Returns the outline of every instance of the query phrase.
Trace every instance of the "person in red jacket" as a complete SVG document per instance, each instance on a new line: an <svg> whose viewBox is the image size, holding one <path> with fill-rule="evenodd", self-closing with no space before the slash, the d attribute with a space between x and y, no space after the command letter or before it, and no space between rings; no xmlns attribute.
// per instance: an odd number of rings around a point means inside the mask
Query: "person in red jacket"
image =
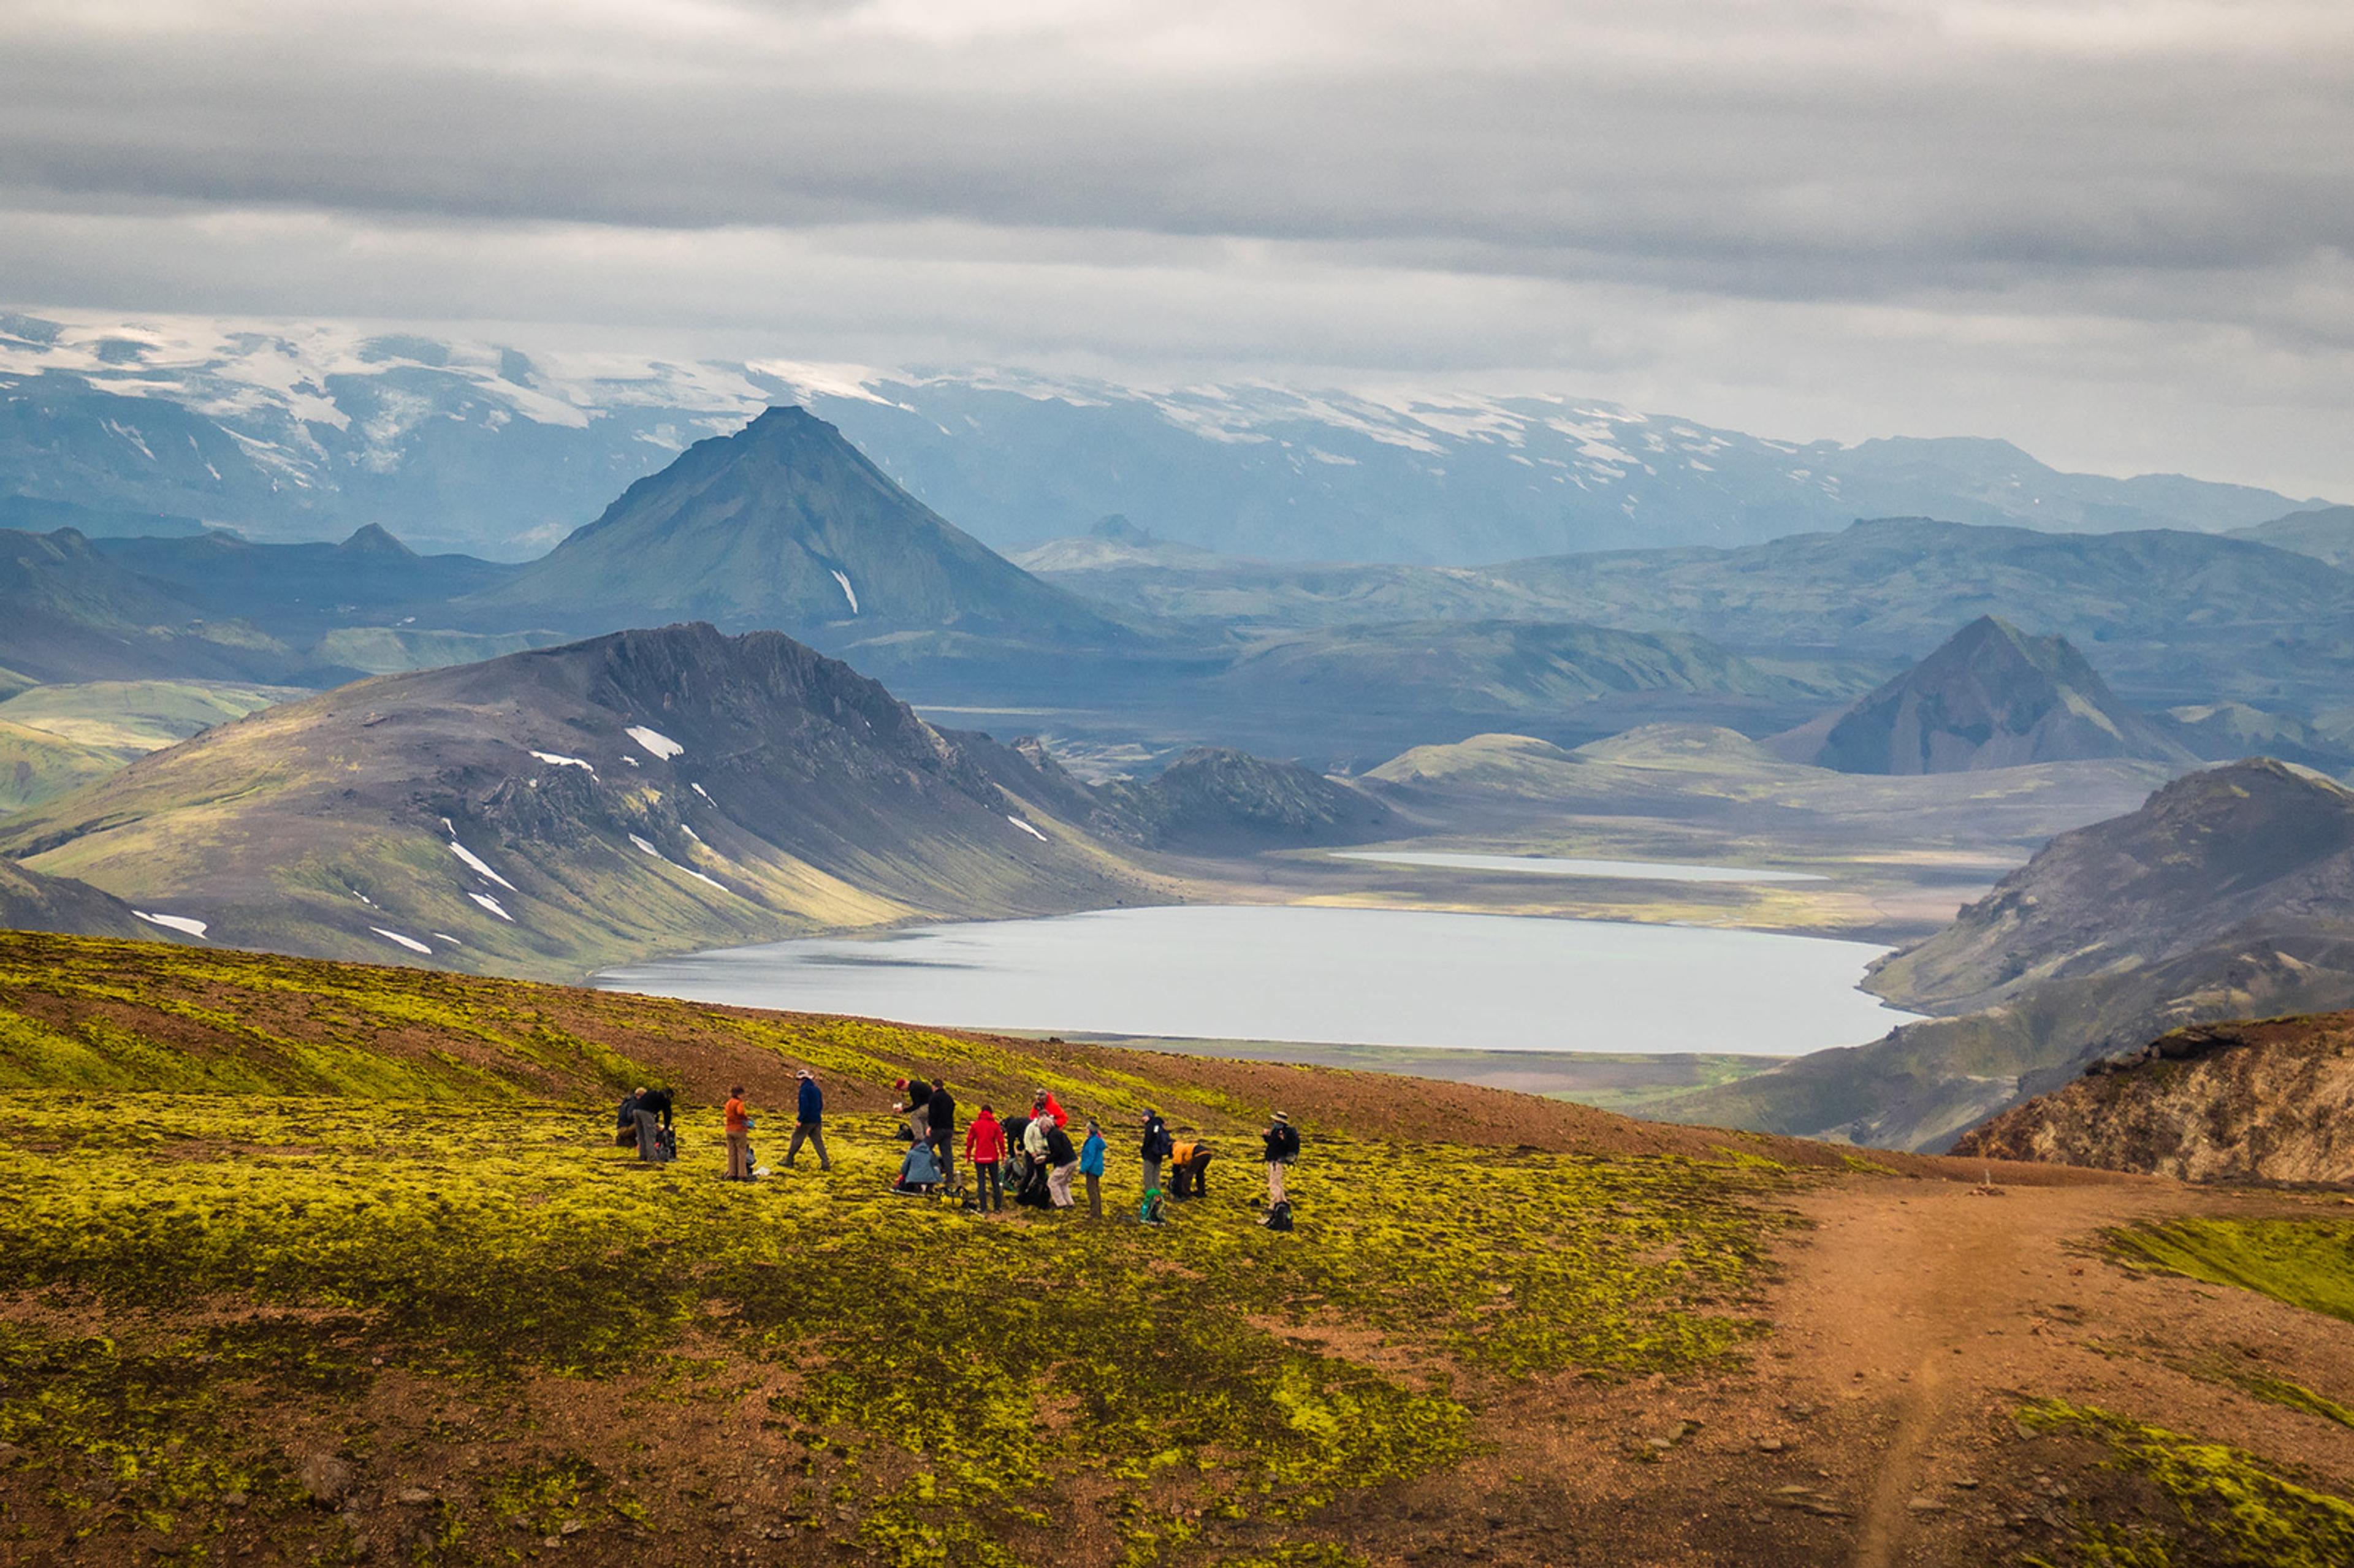
<svg viewBox="0 0 2354 1568"><path fill-rule="evenodd" d="M1003 1131L991 1106L984 1102L969 1126L964 1142L968 1165L975 1171L975 1205L981 1212L1002 1211L1003 1203L999 1165L1007 1152Z"/></svg>
<svg viewBox="0 0 2354 1568"><path fill-rule="evenodd" d="M1044 1117L1052 1120L1056 1128L1067 1128L1067 1114L1049 1090L1042 1086L1035 1093L1032 1114L1034 1118Z"/></svg>

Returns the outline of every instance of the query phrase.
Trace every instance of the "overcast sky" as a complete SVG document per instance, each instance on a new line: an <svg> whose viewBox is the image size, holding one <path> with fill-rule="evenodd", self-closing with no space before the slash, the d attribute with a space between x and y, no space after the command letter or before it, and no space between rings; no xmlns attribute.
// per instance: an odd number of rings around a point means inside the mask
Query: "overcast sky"
<svg viewBox="0 0 2354 1568"><path fill-rule="evenodd" d="M569 0L345 5L302 0L11 0L0 8L0 301L19 305L494 324L516 342L869 362L1035 366L1153 379L1252 373L1313 385L1406 380L1599 396L1784 438L1966 433L2008 436L2052 462L2105 471L2175 470L2354 501L2354 5L2346 0Z"/></svg>

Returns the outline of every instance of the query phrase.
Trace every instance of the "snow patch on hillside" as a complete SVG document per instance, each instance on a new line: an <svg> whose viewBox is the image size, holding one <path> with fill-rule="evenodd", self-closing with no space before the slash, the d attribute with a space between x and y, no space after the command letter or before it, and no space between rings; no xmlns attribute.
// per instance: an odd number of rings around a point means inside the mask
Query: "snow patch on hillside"
<svg viewBox="0 0 2354 1568"><path fill-rule="evenodd" d="M175 930L201 938L205 938L208 927L207 922L190 917L143 911L134 909L133 913L139 919L159 927Z"/></svg>
<svg viewBox="0 0 2354 1568"><path fill-rule="evenodd" d="M382 927L369 927L372 932L403 948L423 955L430 956L433 950L428 944L397 931Z"/></svg>
<svg viewBox="0 0 2354 1568"><path fill-rule="evenodd" d="M667 760L684 755L684 747L670 737L648 726L633 726L626 728L625 733L650 754L662 760Z"/></svg>

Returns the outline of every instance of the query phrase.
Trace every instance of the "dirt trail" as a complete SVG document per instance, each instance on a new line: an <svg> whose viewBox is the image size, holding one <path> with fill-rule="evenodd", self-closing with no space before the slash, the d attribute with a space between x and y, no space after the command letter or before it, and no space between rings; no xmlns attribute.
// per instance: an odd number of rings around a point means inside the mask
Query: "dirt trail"
<svg viewBox="0 0 2354 1568"><path fill-rule="evenodd" d="M2181 1346L2313 1338L2344 1344L2343 1326L2256 1297L2129 1274L2093 1255L2085 1245L2105 1227L2158 1216L2280 1207L2284 1200L2088 1174L2082 1184L1977 1190L1972 1182L1924 1181L1844 1181L1799 1205L1814 1228L1786 1252L1786 1279L1773 1304L1776 1370L1761 1395L1824 1413L1816 1424L1839 1457L1824 1473L1856 1500L1851 1562L1859 1568L1973 1561L2000 1513L1986 1481L2018 1466L2008 1416L2026 1397L2060 1396L2243 1430L2264 1415L2223 1409L2223 1392L2178 1374L2147 1355L2107 1353L2160 1322Z"/></svg>

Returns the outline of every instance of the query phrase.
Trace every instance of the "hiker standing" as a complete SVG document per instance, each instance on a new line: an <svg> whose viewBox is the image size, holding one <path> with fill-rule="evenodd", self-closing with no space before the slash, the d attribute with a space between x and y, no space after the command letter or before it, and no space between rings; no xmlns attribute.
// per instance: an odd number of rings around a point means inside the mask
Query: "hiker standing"
<svg viewBox="0 0 2354 1568"><path fill-rule="evenodd" d="M1288 1168L1298 1156L1300 1145L1299 1136L1286 1113L1278 1110L1262 1135L1267 1178L1267 1202L1270 1209L1286 1202L1286 1176Z"/></svg>
<svg viewBox="0 0 2354 1568"><path fill-rule="evenodd" d="M1080 1150L1080 1171L1085 1180L1091 1219L1099 1220L1102 1216L1100 1184L1105 1164L1106 1144L1097 1123L1092 1118L1087 1124L1087 1135Z"/></svg>
<svg viewBox="0 0 2354 1568"><path fill-rule="evenodd" d="M1048 1088L1042 1086L1035 1091L1034 1098L1033 1116L1048 1116L1058 1128L1067 1128L1067 1114Z"/></svg>
<svg viewBox="0 0 2354 1568"><path fill-rule="evenodd" d="M1045 1138L1046 1149L1044 1157L1049 1171L1047 1185L1049 1202L1054 1208L1073 1207L1072 1181L1078 1169L1079 1156L1064 1127L1048 1122Z"/></svg>
<svg viewBox="0 0 2354 1568"><path fill-rule="evenodd" d="M646 1090L638 1090L635 1117L638 1133L639 1160L645 1162L663 1163L674 1157L674 1145L667 1137L673 1128L673 1096L670 1089Z"/></svg>
<svg viewBox="0 0 2354 1568"><path fill-rule="evenodd" d="M942 1078L932 1079L927 1102L928 1139L939 1163L942 1183L951 1190L955 1187L954 1143L956 1106Z"/></svg>
<svg viewBox="0 0 2354 1568"><path fill-rule="evenodd" d="M732 1087L723 1110L727 1156L726 1181L749 1181L753 1179L750 1138L752 1123L743 1098L745 1086L738 1085Z"/></svg>
<svg viewBox="0 0 2354 1568"><path fill-rule="evenodd" d="M975 1203L980 1212L1002 1211L1003 1199L1000 1163L1008 1152L1004 1130L997 1119L990 1104L983 1102L976 1118L968 1126L965 1142L965 1155L974 1172Z"/></svg>
<svg viewBox="0 0 2354 1568"><path fill-rule="evenodd" d="M805 1139L813 1145L822 1171L830 1171L831 1163L822 1130L823 1096L818 1082L810 1071L803 1069L799 1072L797 1122L783 1164L790 1169Z"/></svg>
<svg viewBox="0 0 2354 1568"><path fill-rule="evenodd" d="M1173 1149L1173 1143L1158 1110L1148 1109L1140 1150L1142 1167L1142 1187L1149 1193L1161 1188L1161 1163Z"/></svg>

